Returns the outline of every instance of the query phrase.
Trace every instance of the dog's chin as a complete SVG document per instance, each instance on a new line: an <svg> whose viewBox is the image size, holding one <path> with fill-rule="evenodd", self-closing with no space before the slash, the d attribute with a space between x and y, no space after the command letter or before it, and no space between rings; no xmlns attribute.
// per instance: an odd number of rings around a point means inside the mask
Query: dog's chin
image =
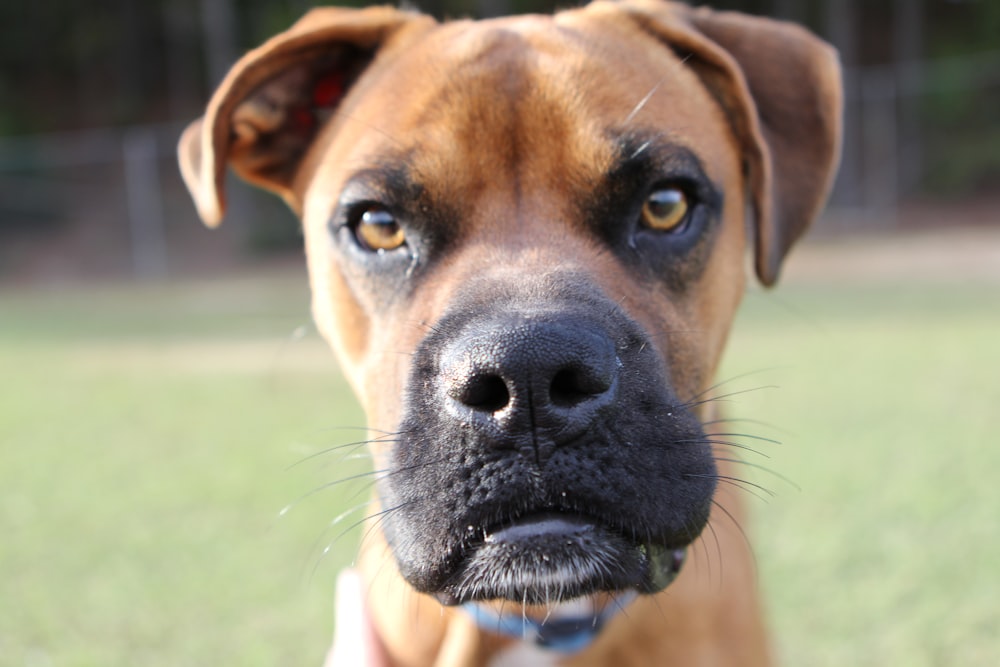
<svg viewBox="0 0 1000 667"><path fill-rule="evenodd" d="M480 542L463 547L465 554L444 584L434 595L443 604L451 606L473 602L505 600L527 605L547 605L597 594L633 591L648 594L662 591L677 577L684 560L685 548L635 542L589 518L562 514L539 514L493 530L487 530Z"/></svg>

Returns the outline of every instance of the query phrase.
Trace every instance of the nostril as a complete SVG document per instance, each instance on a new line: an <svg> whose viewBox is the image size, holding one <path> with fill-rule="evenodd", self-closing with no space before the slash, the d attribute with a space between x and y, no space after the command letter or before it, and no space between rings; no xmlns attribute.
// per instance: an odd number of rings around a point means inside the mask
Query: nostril
<svg viewBox="0 0 1000 667"><path fill-rule="evenodd" d="M486 412L495 412L504 408L510 402L510 395L506 384L502 378L497 375L477 375L466 382L456 398L464 404L474 409Z"/></svg>
<svg viewBox="0 0 1000 667"><path fill-rule="evenodd" d="M608 390L609 384L596 377L573 368L565 368L558 371L553 377L550 387L550 399L554 405L565 407L572 407L592 397L603 393Z"/></svg>

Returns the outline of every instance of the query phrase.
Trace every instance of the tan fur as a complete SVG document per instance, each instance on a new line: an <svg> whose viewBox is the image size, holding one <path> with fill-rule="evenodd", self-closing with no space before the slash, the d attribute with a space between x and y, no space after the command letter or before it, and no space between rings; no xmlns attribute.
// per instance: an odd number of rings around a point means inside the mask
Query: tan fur
<svg viewBox="0 0 1000 667"><path fill-rule="evenodd" d="M213 98L204 117L185 132L179 151L183 174L205 222L218 225L224 211L222 184L227 163L250 181L276 192L303 218L316 324L337 353L375 431L396 429L410 352L444 311L456 289L478 279L519 281L575 269L586 273L647 331L653 333L680 396L694 396L711 385L743 287L747 200L754 208L757 276L768 285L776 280L782 258L819 210L831 181L839 144L839 76L835 53L803 30L786 24L651 0L633 0L616 4L601 2L555 15L438 25L426 17L386 8L317 11L239 61ZM614 126L656 128L666 138L693 151L726 195L722 224L703 272L681 295L637 285L616 256L603 250L582 228L573 194L595 187L614 155L605 130ZM705 537L694 546L680 579L660 594L635 601L584 652L564 662L568 665L766 665L769 659L750 552L736 524L746 522L740 499L722 490ZM377 311L351 288L351 269L332 260L326 224L345 179L360 169L377 167L384 157L406 154L428 201L461 201L454 247L425 277L418 296L387 312ZM371 585L370 603L378 632L396 665L408 667L486 665L511 642L477 630L466 616L410 589L398 573L378 531L366 542L358 563ZM298 81L313 75L318 57L336 63L341 45L376 54L370 63L342 65L359 69L359 77L319 133L304 143L283 135L283 99L298 100ZM376 468L385 452L375 445Z"/></svg>

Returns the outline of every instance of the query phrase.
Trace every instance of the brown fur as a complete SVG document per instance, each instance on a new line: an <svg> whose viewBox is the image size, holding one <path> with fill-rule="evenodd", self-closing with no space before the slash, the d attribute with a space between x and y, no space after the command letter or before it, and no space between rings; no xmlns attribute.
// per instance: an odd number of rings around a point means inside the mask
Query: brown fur
<svg viewBox="0 0 1000 667"><path fill-rule="evenodd" d="M224 167L278 194L303 218L316 324L337 353L374 429L396 430L409 356L461 286L482 278L500 281L584 271L656 340L680 396L696 396L711 384L744 286L747 200L753 205L757 275L766 285L775 282L783 256L817 214L830 184L839 146L840 76L834 52L800 28L772 21L648 0L602 3L552 16L438 24L425 17L388 8L315 10L289 30L241 59L219 88L202 119L191 126L180 142L181 167L204 221L213 226L222 219ZM749 550L736 525L746 518L739 498L723 489L718 493L705 549L696 544L678 581L658 595L641 598L616 618L587 650L564 662L568 665L765 665L769 660ZM721 221L698 266L683 267L683 290L643 285L587 232L578 209L582 194L594 190L615 155L606 128L653 127L665 138L694 152L726 197ZM327 220L348 175L401 156L407 157L422 202L451 210L451 251L427 271L416 296L382 309L365 300L351 268L332 261ZM370 602L376 627L394 663L406 667L484 665L511 641L479 632L465 615L412 591L398 574L390 554L377 532L364 545L359 568L372 584ZM347 69L353 84L318 134L298 137L282 133L282 104L321 66ZM376 468L387 452L375 444Z"/></svg>

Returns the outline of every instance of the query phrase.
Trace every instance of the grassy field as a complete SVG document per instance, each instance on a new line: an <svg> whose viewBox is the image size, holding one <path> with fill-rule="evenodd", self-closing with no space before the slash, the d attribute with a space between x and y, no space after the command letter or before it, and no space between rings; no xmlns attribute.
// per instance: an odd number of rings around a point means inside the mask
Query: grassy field
<svg viewBox="0 0 1000 667"><path fill-rule="evenodd" d="M109 665L319 665L331 630L331 590L336 571L350 559L356 538L328 526L330 519L357 502L364 485L321 488L357 463L319 451L355 439L362 417L316 334L309 329L304 276L283 274L182 284L0 293L0 665L104 666ZM728 415L758 420L746 428L784 444L764 444L751 459L792 481L761 472L754 477L776 495L754 503L753 537L778 648L787 665L993 666L1000 660L1000 446L1000 289L986 280L963 285L885 280L841 286L815 279L749 295L722 376L725 391L751 390L728 400Z"/></svg>

